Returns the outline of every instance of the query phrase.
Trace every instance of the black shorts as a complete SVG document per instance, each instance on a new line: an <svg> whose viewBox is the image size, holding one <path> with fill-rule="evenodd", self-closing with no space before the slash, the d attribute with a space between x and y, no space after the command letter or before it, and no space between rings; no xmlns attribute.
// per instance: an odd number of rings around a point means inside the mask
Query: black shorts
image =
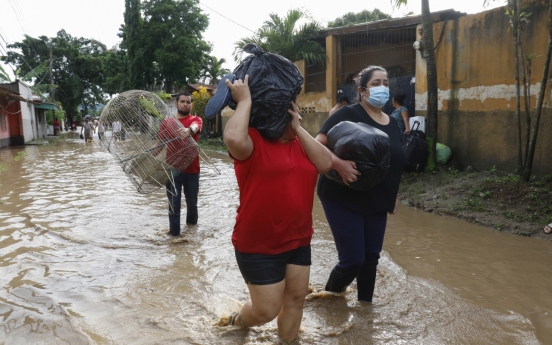
<svg viewBox="0 0 552 345"><path fill-rule="evenodd" d="M286 265L290 264L302 266L311 266L311 247L309 245L278 254L255 254L243 253L235 250L235 254L238 265L246 284L261 285L266 285L278 283L285 279L286 269Z"/></svg>

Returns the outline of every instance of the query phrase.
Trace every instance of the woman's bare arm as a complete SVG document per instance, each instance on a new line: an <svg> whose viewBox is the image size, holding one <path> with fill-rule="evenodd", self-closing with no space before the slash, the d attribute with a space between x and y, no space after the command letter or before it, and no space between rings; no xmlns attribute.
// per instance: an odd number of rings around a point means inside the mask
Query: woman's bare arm
<svg viewBox="0 0 552 345"><path fill-rule="evenodd" d="M225 81L231 92L232 97L237 104L237 107L234 113L227 122L223 135L224 142L232 156L239 160L245 160L253 153L253 143L248 134L248 128L252 101L250 91L248 85L248 75L246 75L244 81L240 79L236 80L233 85L229 80Z"/></svg>
<svg viewBox="0 0 552 345"><path fill-rule="evenodd" d="M340 175L344 184L347 185L357 180L361 173L356 170L356 163L353 161L343 160L338 157L332 152L329 150L332 160L332 164L331 168L337 171ZM327 135L325 134L319 133L315 139L323 145L327 147Z"/></svg>
<svg viewBox="0 0 552 345"><path fill-rule="evenodd" d="M315 167L319 174L324 174L330 170L332 165L332 160L330 152L326 147L312 137L305 129L300 126L301 118L298 112L298 106L292 101L292 106L293 110L288 110L288 111L292 117L291 125L301 144L308 158Z"/></svg>

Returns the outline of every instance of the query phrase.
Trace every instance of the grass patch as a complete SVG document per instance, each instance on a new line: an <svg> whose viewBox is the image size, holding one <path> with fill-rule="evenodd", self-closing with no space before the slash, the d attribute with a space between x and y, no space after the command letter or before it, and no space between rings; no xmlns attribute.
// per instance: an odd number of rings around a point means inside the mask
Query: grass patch
<svg viewBox="0 0 552 345"><path fill-rule="evenodd" d="M24 151L19 151L13 158L14 161L19 161L23 159L27 154L27 152L23 150Z"/></svg>
<svg viewBox="0 0 552 345"><path fill-rule="evenodd" d="M220 151L227 151L227 148L222 139L222 137L217 137L219 138L200 138L199 142L199 146L203 149L205 150Z"/></svg>
<svg viewBox="0 0 552 345"><path fill-rule="evenodd" d="M543 224L549 224L552 220L552 175L547 175L541 178L535 178L529 183L522 183L519 176L498 171L494 167L488 171L478 172L464 172L452 167L439 166L434 173L425 173L419 174L409 173L403 174L399 191L399 198L402 202L418 208L429 210L437 214L456 216L501 231L508 231L524 235L537 235L541 233Z"/></svg>

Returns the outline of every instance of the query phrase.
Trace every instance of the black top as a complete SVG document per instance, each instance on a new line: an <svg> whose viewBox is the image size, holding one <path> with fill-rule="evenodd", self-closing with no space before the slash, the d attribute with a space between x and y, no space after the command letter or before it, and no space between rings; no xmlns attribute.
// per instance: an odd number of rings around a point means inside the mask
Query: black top
<svg viewBox="0 0 552 345"><path fill-rule="evenodd" d="M400 142L399 129L397 122L394 118L390 118L390 122L386 125L382 125L373 120L368 114L361 104L357 104L343 107L327 119L318 133L327 134L333 126L343 121L359 122L367 124L383 131L389 136L391 157L389 170L382 182L367 191L356 191L346 186L333 181L328 178L324 175L320 175L318 182L317 189L318 195L341 200L360 205L371 209L375 212L383 211L392 212L394 208L400 182L403 170L407 162L407 158Z"/></svg>

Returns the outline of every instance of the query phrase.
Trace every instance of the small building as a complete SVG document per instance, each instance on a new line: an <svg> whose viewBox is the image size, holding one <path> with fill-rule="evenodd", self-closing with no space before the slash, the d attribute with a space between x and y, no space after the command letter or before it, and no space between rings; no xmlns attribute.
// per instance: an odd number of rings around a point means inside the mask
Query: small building
<svg viewBox="0 0 552 345"><path fill-rule="evenodd" d="M405 106L408 108L410 115L414 115L416 110L415 100L416 84L416 52L413 48L422 19L421 14L399 18L394 18L340 27L326 29L319 32L318 42L325 47L327 56L326 66L309 66L303 61L297 61L296 64L305 77L302 91L298 98L301 114L303 114L303 126L314 136L327 117L330 109L336 104L338 90L342 91L352 102L357 94L355 82L356 77L360 71L370 65L378 65L384 67L388 72L391 96L402 93L406 94ZM431 19L436 23L461 17L467 14L451 10L432 12ZM389 113L393 110L390 101L384 108L384 112Z"/></svg>
<svg viewBox="0 0 552 345"><path fill-rule="evenodd" d="M22 145L33 140L46 137L48 133L46 119L45 110L58 108L53 104L45 103L39 98L33 95L29 85L19 80L12 83L0 84L0 103L1 107L0 124L0 137L1 145L5 146L10 145ZM2 120L2 116L6 123L4 129Z"/></svg>

